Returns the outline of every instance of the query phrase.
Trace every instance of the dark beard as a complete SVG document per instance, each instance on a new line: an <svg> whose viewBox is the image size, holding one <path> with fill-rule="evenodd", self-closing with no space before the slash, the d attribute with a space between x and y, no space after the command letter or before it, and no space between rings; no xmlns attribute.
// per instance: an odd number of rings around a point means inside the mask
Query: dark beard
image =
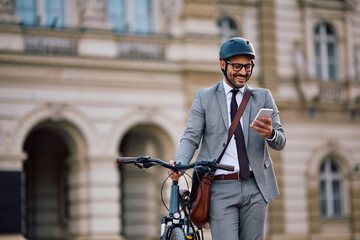
<svg viewBox="0 0 360 240"><path fill-rule="evenodd" d="M233 87L236 88L240 88L243 86L238 86L235 84L236 82L234 79L237 77L244 77L246 79L245 82L246 84L249 79L250 75L251 74L247 73L244 75L238 73L234 73L236 74L233 74L231 80L230 79L228 76L228 80Z"/></svg>

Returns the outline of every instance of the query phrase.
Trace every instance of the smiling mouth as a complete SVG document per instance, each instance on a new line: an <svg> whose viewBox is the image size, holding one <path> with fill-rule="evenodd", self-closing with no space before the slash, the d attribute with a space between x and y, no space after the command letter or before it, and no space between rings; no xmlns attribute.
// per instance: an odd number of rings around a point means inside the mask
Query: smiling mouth
<svg viewBox="0 0 360 240"><path fill-rule="evenodd" d="M235 78L241 81L245 81L246 80L246 76L235 76Z"/></svg>

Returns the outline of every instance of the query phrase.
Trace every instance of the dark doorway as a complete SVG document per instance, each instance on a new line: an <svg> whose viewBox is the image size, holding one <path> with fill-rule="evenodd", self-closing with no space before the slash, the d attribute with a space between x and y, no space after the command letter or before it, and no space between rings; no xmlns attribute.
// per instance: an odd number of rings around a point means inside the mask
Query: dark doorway
<svg viewBox="0 0 360 240"><path fill-rule="evenodd" d="M25 187L25 205L24 209L25 229L25 234L28 239L35 240L61 240L66 239L67 230L68 208L68 191L67 166L66 161L69 155L69 150L66 144L66 141L62 134L61 130L53 126L49 127L45 124L43 124L33 130L28 136L24 145L24 150L27 154L27 158L24 163Z"/></svg>

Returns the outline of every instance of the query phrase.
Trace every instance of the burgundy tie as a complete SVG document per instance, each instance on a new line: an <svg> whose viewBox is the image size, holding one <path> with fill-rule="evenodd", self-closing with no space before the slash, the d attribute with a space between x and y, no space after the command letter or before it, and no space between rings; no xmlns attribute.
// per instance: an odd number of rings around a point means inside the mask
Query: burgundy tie
<svg viewBox="0 0 360 240"><path fill-rule="evenodd" d="M236 145L237 149L239 165L240 169L240 174L241 178L246 180L250 177L249 164L248 158L247 156L246 149L243 132L242 129L241 122L239 122L236 129L234 134L235 136ZM238 105L236 101L236 95L239 91L238 89L234 89L230 91L232 91L231 110L231 121L233 121L235 117L236 113L238 109Z"/></svg>

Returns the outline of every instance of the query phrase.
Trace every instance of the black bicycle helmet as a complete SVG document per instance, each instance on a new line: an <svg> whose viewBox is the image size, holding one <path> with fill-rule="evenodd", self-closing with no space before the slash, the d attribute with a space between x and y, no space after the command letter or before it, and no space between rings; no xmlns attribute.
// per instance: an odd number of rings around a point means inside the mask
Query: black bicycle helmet
<svg viewBox="0 0 360 240"><path fill-rule="evenodd" d="M223 59L225 60L237 55L249 55L251 59L255 59L255 51L251 43L247 40L243 38L238 37L234 37L229 39L221 45L219 56L220 54L220 60Z"/></svg>

